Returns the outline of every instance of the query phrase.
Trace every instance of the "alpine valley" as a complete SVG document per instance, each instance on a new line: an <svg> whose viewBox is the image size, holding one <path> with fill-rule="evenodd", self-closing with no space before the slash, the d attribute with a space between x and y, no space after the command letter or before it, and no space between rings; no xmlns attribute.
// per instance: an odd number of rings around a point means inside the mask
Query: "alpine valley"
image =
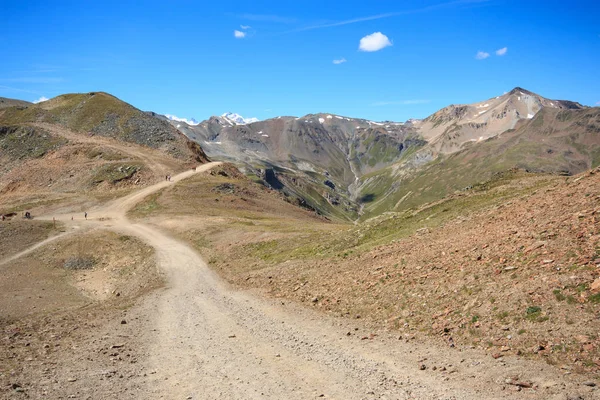
<svg viewBox="0 0 600 400"><path fill-rule="evenodd" d="M551 100L519 87L507 93L473 104L448 106L421 120L411 119L405 122L378 122L324 113L311 114L300 117L282 116L262 121L246 120L236 114L228 113L197 123L187 123L182 120L166 119L190 139L200 144L210 159L229 161L237 165L246 175L284 193L289 199L328 217L352 221L372 217L385 212L403 211L444 197L490 179L496 174L516 168L529 172L572 175L597 166L600 162L600 107L589 108L573 101Z"/></svg>

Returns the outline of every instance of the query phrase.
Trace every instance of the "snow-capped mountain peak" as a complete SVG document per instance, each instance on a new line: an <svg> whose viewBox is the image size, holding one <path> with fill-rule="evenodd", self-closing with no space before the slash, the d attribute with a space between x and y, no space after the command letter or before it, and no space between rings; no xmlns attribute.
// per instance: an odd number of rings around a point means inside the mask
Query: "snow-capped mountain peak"
<svg viewBox="0 0 600 400"><path fill-rule="evenodd" d="M245 118L240 115L236 113L226 112L228 113L223 113L221 117L226 119L234 124L239 125L245 125L260 121L256 118Z"/></svg>
<svg viewBox="0 0 600 400"><path fill-rule="evenodd" d="M188 119L184 118L180 118L174 115L172 115L166 114L165 117L166 117L170 120L179 122L183 122L189 125L194 126L195 126L199 124L200 123L193 118Z"/></svg>

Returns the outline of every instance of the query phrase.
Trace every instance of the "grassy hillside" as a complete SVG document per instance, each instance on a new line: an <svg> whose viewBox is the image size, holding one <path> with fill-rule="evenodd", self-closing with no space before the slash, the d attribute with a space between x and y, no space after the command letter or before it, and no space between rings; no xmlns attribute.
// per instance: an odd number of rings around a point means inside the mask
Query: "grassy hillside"
<svg viewBox="0 0 600 400"><path fill-rule="evenodd" d="M576 174L600 164L600 108L579 110L565 110L543 109L531 120L514 130L481 142L474 142L461 151L448 155L440 155L431 162L416 168L410 163L398 164L365 176L361 177L361 197L368 200L365 204L365 218L375 216L387 211L399 211L417 207L425 203L438 200L457 191L465 190L498 174L516 168L530 171L566 175Z"/></svg>
<svg viewBox="0 0 600 400"><path fill-rule="evenodd" d="M38 104L14 105L0 109L0 197L2 212L28 210L39 213L69 202L71 209L83 209L100 200L120 195L136 187L156 182L168 175L181 171L208 160L200 145L189 140L171 125L137 109L106 93L65 94Z"/></svg>
<svg viewBox="0 0 600 400"><path fill-rule="evenodd" d="M67 94L59 96L44 102L24 107L13 107L4 109L0 113L0 124L11 125L42 122L56 124L73 131L94 135L104 136L163 150L177 158L184 159L193 159L198 162L206 161L206 156L198 145L192 143L168 123L145 113L109 94L101 92L93 92L84 94Z"/></svg>
<svg viewBox="0 0 600 400"><path fill-rule="evenodd" d="M32 103L26 101L20 100L1 97L0 98L0 109L17 106L18 107L26 107L32 104Z"/></svg>

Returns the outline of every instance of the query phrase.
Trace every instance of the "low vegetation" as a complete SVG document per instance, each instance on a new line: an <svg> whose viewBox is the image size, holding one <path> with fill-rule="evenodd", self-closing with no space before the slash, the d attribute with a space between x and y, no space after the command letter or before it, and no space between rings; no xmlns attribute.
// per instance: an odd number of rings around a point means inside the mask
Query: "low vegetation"
<svg viewBox="0 0 600 400"><path fill-rule="evenodd" d="M595 193L600 192L600 177L596 174L574 178L512 170L494 175L492 179L433 203L398 213L388 213L355 226L312 220L298 214L282 216L254 206L250 198L256 197L254 184L239 178L216 175L195 178L146 202L160 204L161 212L181 221L180 216L189 219L173 232L194 245L210 264L233 283L262 289L272 296L292 299L347 318L361 318L412 337L429 336L450 344L475 346L487 350L491 355L541 357L551 363L567 364L579 371L600 371L596 314L600 312L597 294L590 289L591 282L599 276L600 247ZM201 208L201 217L191 220L185 210ZM277 200L276 196L263 203L273 207ZM152 212L142 214L152 222ZM191 193L205 193L192 200ZM266 197L276 195L271 191L265 191Z"/></svg>

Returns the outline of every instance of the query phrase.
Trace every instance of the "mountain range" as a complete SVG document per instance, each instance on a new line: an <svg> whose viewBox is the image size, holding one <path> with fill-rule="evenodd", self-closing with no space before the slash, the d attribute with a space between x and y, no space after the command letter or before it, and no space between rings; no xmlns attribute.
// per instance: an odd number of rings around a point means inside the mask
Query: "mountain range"
<svg viewBox="0 0 600 400"><path fill-rule="evenodd" d="M495 173L514 168L546 173L574 174L595 166L600 162L600 111L572 101L548 99L517 86L505 94L472 104L448 106L421 120L413 119L404 122L378 122L325 113L311 114L302 117L282 116L262 121L238 124L225 116L215 116L194 125L176 123L177 128L189 138L201 145L210 158L234 162L246 173L328 216L352 220L376 215L388 211L398 211L432 201L490 178Z"/></svg>
<svg viewBox="0 0 600 400"><path fill-rule="evenodd" d="M282 116L262 121L244 118L237 114L227 113L199 122L151 112L143 112L111 95L100 92L62 95L38 104L0 98L0 145L4 151L0 158L22 161L33 154L43 154L64 145L64 137L53 135L51 130L64 129L76 133L111 138L115 140L156 149L174 160L166 163L179 170L188 161L220 160L232 162L250 178L284 194L290 202L313 210L329 218L352 221L369 218L383 213L404 211L469 188L507 170L517 168L534 173L575 174L600 164L600 108L583 106L573 101L548 99L517 86L509 92L473 104L448 106L421 120L413 119L403 122L379 122L327 113L310 114L300 117ZM21 179L13 176L11 188Z"/></svg>

